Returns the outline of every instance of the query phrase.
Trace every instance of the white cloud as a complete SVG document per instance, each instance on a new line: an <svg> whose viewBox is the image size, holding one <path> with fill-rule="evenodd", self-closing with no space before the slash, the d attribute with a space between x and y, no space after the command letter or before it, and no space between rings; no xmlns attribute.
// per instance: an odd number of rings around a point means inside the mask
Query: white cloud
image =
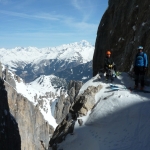
<svg viewBox="0 0 150 150"><path fill-rule="evenodd" d="M53 20L60 20L60 16L56 15L51 15L47 13L43 13L34 15L30 15L28 14L15 12L9 11L0 10L0 13L11 16L19 17L23 18L32 19L38 19Z"/></svg>
<svg viewBox="0 0 150 150"><path fill-rule="evenodd" d="M81 4L82 2L82 0L78 1L80 0L72 0L72 2L73 6L79 10L82 10Z"/></svg>
<svg viewBox="0 0 150 150"><path fill-rule="evenodd" d="M85 0L87 1L83 0L72 0L72 4L74 8L75 7L82 15L82 21L88 21L86 20L90 19L90 17L95 9L94 10L95 6L92 0Z"/></svg>

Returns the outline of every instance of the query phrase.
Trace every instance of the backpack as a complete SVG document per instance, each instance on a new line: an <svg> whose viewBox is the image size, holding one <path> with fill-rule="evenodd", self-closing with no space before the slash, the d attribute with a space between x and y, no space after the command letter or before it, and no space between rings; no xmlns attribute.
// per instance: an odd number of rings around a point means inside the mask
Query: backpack
<svg viewBox="0 0 150 150"><path fill-rule="evenodd" d="M144 61L145 57L144 59L144 54L146 54L147 56L147 67L148 69L148 64L149 60L148 62L149 58L148 60L148 55L147 54L143 52L143 55L142 56ZM139 54L137 52L136 57L137 58Z"/></svg>

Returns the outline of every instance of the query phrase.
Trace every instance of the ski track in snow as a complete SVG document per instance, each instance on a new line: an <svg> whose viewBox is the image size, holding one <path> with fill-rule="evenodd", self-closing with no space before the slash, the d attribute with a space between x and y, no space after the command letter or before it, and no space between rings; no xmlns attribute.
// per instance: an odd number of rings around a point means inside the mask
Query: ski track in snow
<svg viewBox="0 0 150 150"><path fill-rule="evenodd" d="M125 90L109 92L107 93L110 89L108 83L103 82L103 80L97 81L97 76L86 83L83 86L80 91L81 94L87 87L92 85L97 86L102 83L103 87L95 96L95 101L98 102L93 110L89 111L88 115L80 118L83 119L84 124L80 127L76 121L74 132L74 135L67 135L66 140L59 145L58 149L71 150L143 150L150 150L150 129L149 131L150 123L150 103L149 96L150 98L150 93L134 92L131 93L129 90ZM130 77L126 73L122 73L120 77L114 81L114 84L120 87L129 87L134 85L134 81L132 81ZM115 93L107 99L105 101L103 98L111 94L111 93ZM150 90L150 87L146 87L147 90Z"/></svg>

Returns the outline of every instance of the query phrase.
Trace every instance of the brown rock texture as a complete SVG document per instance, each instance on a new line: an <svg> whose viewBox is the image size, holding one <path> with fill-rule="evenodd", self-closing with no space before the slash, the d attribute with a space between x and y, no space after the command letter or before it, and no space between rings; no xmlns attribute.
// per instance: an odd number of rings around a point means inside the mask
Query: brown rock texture
<svg viewBox="0 0 150 150"><path fill-rule="evenodd" d="M9 112L9 109L11 113L14 117L14 123L16 120L16 125L18 128L18 132L20 139L20 141L15 136L17 135L14 135L14 140L11 141L14 142L14 146L18 141L17 145L20 142L20 149L25 150L44 150L48 149L48 146L50 138L54 131L53 127L48 124L45 120L43 116L40 111L39 105L35 106L26 98L20 94L19 95L15 89L16 85L15 81L16 79L19 83L21 79L17 76L11 72L9 72L7 68L2 71L2 67L0 62L0 77L4 79L5 79L5 89L7 90L3 90L5 98L5 100L7 103L7 108ZM10 143L8 150L18 150L16 146L16 148ZM10 125L9 128L10 128L8 131L14 128L14 127ZM0 92L0 101L1 99L3 100ZM6 149L1 149L1 147L0 146L0 150L7 150L7 146ZM3 112L5 116L6 112L6 111ZM3 107L2 111L5 109ZM13 139L13 135L11 138ZM6 99L7 96L7 101Z"/></svg>
<svg viewBox="0 0 150 150"><path fill-rule="evenodd" d="M66 116L69 112L70 107L71 105L74 101L79 91L82 86L82 82L80 81L75 81L71 80L68 85L68 95L66 98L63 92L60 92L60 97L58 97L58 102L56 103L55 110L54 114L56 121L58 124L62 122L62 121Z"/></svg>
<svg viewBox="0 0 150 150"><path fill-rule="evenodd" d="M98 73L99 69L103 68L105 54L107 50L111 50L112 52L112 57L113 57L119 71L129 71L134 60L134 58L137 52L137 48L140 44L144 47L144 51L147 53L149 58L150 58L150 43L149 45L150 37L150 1L148 0L140 1L142 0L109 0L109 5L100 22L100 24L98 28L96 41L95 44L95 50L93 58L93 76L94 76ZM150 71L147 73L150 74Z"/></svg>
<svg viewBox="0 0 150 150"><path fill-rule="evenodd" d="M89 110L90 110L95 107L95 95L100 89L101 91L102 85L100 85L96 87L92 86L88 87L82 94L78 94L75 98L75 99L71 106L69 110L69 112L59 125L57 127L55 130L53 135L49 143L49 150L56 150L58 149L57 144L62 142L66 137L68 133L72 134L74 130L75 121L76 123L77 119L80 126L81 124L82 126L82 120L80 119L78 120L78 117L81 116L85 116Z"/></svg>
<svg viewBox="0 0 150 150"><path fill-rule="evenodd" d="M0 150L21 150L21 139L19 131L18 124L16 121L16 120L12 114L10 112L9 105L8 107L8 102L7 91L5 89L4 82L0 77Z"/></svg>
<svg viewBox="0 0 150 150"><path fill-rule="evenodd" d="M12 114L16 120L18 124L20 134L21 138L21 149L24 150L44 150L48 148L48 144L50 136L53 132L54 131L52 126L49 125L45 120L38 107L36 107L29 101L24 97L16 92L14 88L8 84L6 82L5 84L8 95L8 101L10 109L10 110Z"/></svg>

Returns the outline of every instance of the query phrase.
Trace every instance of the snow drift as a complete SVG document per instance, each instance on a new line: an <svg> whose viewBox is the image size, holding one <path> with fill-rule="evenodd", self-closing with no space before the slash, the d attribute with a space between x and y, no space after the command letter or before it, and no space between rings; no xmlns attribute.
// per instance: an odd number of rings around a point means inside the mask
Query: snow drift
<svg viewBox="0 0 150 150"><path fill-rule="evenodd" d="M76 122L73 135L67 135L66 139L60 145L59 143L58 149L73 150L128 150L142 150L140 149L149 150L150 148L150 133L149 129L150 123L150 98L149 100L150 93L136 92L132 92L127 89L121 89L117 91L113 91L110 87L109 83L105 83L102 78L99 82L96 76L83 85L80 91L81 94L87 87L92 86L97 86L101 84L103 87L95 96L95 102L98 102L94 109L89 112L87 116L77 118L83 120L83 125L81 126ZM115 80L114 84L120 87L120 88L129 87L134 85L134 81L129 77L127 73L123 73L119 78ZM150 90L150 87L146 87L147 90Z"/></svg>

